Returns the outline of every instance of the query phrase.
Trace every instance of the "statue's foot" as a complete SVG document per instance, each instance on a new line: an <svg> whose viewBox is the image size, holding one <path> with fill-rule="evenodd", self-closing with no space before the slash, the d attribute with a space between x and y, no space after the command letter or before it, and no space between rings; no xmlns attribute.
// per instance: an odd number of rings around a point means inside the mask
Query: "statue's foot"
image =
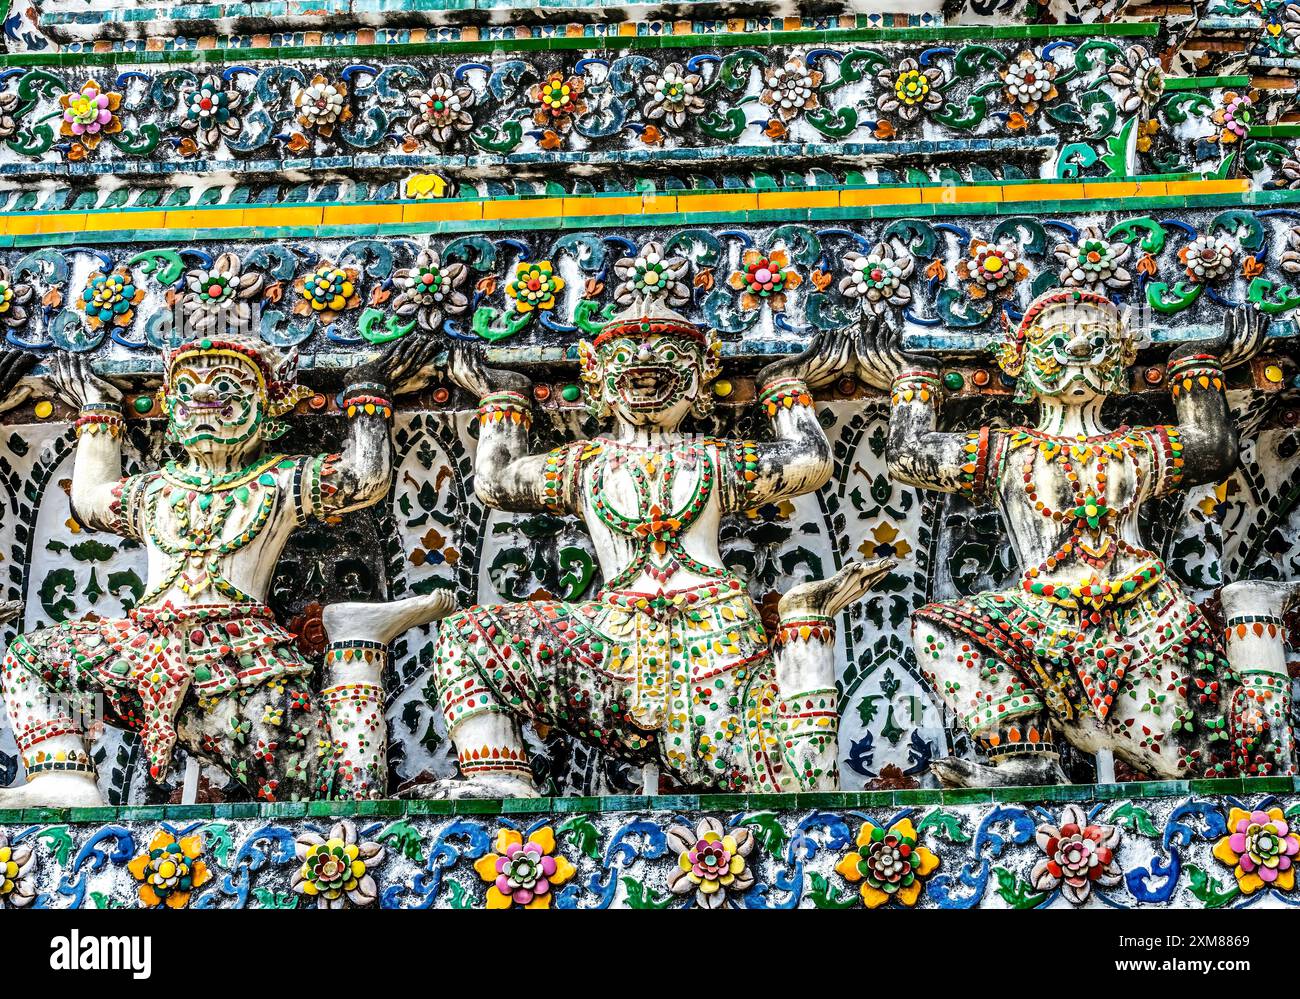
<svg viewBox="0 0 1300 999"><path fill-rule="evenodd" d="M782 620L801 617L808 614L835 617L842 609L860 598L896 566L896 560L886 558L864 562L853 560L828 579L812 581L795 586L784 594L778 604L778 614Z"/></svg>
<svg viewBox="0 0 1300 999"><path fill-rule="evenodd" d="M470 778L445 779L412 787L402 792L402 797L419 799L518 798L535 798L540 796L531 781L514 775L499 774L480 774Z"/></svg>
<svg viewBox="0 0 1300 999"><path fill-rule="evenodd" d="M25 784L14 787L0 788L0 809L11 809L49 807L61 808L103 806L105 802L96 782L92 777L82 774L56 772L41 774Z"/></svg>
<svg viewBox="0 0 1300 999"><path fill-rule="evenodd" d="M359 602L334 603L326 606L322 614L322 623L331 642L358 640L387 644L412 628L443 618L455 610L455 595L449 591L439 590L427 595L392 601L371 603Z"/></svg>
<svg viewBox="0 0 1300 999"><path fill-rule="evenodd" d="M1065 776L1055 758L1043 755L1024 755L1010 758L995 765L986 765L952 757L932 763L930 768L943 786L952 788L1014 786L1038 786L1067 783Z"/></svg>

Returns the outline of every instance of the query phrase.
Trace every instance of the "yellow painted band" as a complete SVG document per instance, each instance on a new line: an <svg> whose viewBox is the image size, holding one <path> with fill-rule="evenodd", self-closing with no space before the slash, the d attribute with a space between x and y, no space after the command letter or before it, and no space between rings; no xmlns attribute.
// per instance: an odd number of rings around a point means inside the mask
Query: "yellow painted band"
<svg viewBox="0 0 1300 999"><path fill-rule="evenodd" d="M630 195L478 200L437 199L378 204L314 206L308 205L162 210L0 214L0 234L9 236L94 231L183 230L187 232L238 227L294 228L578 217L590 219L673 213L736 213L756 210L782 211L917 204L961 204L1034 201L1063 202L1103 198L1193 196L1246 193L1251 187L1248 179L1169 180L1086 180L1078 183L1030 183L951 186L873 187L779 191L702 191Z"/></svg>

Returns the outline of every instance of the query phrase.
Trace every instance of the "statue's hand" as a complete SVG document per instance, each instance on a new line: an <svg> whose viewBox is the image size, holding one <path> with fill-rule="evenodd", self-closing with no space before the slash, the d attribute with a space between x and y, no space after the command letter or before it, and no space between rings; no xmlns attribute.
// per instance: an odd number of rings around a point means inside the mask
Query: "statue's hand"
<svg viewBox="0 0 1300 999"><path fill-rule="evenodd" d="M915 354L904 351L901 345L901 332L887 325L879 316L870 316L855 333L853 340L856 356L856 372L861 381L873 388L886 391L890 389L895 378L902 370L913 367L937 370L939 365L937 360L927 355Z"/></svg>
<svg viewBox="0 0 1300 999"><path fill-rule="evenodd" d="M762 368L756 377L756 382L760 387L781 378L797 378L811 388L824 386L852 372L853 357L851 344L848 335L842 331L819 331L806 349L798 354L783 358Z"/></svg>
<svg viewBox="0 0 1300 999"><path fill-rule="evenodd" d="M391 344L375 358L355 366L349 374L350 383L372 383L386 386L394 395L418 390L428 383L439 344L432 337L406 337Z"/></svg>
<svg viewBox="0 0 1300 999"><path fill-rule="evenodd" d="M6 410L23 403L30 393L28 389L17 390L18 383L36 363L39 358L36 354L16 348L0 350L0 410Z"/></svg>
<svg viewBox="0 0 1300 999"><path fill-rule="evenodd" d="M1208 355L1215 358L1224 370L1249 361L1262 348L1269 323L1268 317L1252 305L1234 307L1225 313L1222 334L1210 339L1187 341L1180 344L1171 350L1169 361L1196 355Z"/></svg>
<svg viewBox="0 0 1300 999"><path fill-rule="evenodd" d="M1215 352L1224 370L1247 362L1259 352L1263 345L1270 322L1269 318L1254 305L1232 308L1224 317L1224 331L1218 342L1219 346Z"/></svg>
<svg viewBox="0 0 1300 999"><path fill-rule="evenodd" d="M89 403L122 403L124 394L117 387L95 373L87 357L77 353L59 352L51 355L49 363L50 378L59 394L69 405L79 409Z"/></svg>
<svg viewBox="0 0 1300 999"><path fill-rule="evenodd" d="M533 383L528 377L518 372L490 367L486 363L482 350L474 346L453 342L449 350L445 374L448 381L480 398L494 392L511 391L530 396Z"/></svg>

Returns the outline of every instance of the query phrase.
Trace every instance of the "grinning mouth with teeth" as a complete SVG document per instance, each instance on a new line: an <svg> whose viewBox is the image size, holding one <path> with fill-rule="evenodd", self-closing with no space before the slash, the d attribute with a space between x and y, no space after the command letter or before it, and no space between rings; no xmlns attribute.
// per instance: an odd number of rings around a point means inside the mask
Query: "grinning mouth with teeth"
<svg viewBox="0 0 1300 999"><path fill-rule="evenodd" d="M227 402L206 403L191 402L180 405L178 416L188 423L191 432L205 431L216 433L222 424L227 422L234 417L233 406Z"/></svg>
<svg viewBox="0 0 1300 999"><path fill-rule="evenodd" d="M634 411L663 409L669 405L677 393L681 373L671 367L660 365L648 365L624 368L617 374L615 383L621 399Z"/></svg>

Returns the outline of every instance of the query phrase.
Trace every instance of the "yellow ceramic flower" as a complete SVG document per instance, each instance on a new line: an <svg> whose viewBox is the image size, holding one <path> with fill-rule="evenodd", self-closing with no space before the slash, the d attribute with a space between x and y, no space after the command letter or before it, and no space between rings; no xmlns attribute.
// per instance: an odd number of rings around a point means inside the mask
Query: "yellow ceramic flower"
<svg viewBox="0 0 1300 999"><path fill-rule="evenodd" d="M192 891L211 879L211 874L202 860L198 859L202 852L202 837L198 835L187 836L178 840L170 833L161 830L155 834L147 851L134 858L128 865L128 869L136 880L142 882L138 887L139 898L148 907L164 904L171 908L183 908L188 902Z"/></svg>
<svg viewBox="0 0 1300 999"><path fill-rule="evenodd" d="M6 836L0 834L0 909L11 908L25 908L34 902L36 894L35 884L29 874L34 859L31 845L25 842L17 845L12 845Z"/></svg>
<svg viewBox="0 0 1300 999"><path fill-rule="evenodd" d="M312 273L299 277L293 285L299 296L293 310L296 315L308 316L313 315L318 316L322 322L331 323L344 311L354 309L360 305L361 297L358 288L359 274L356 269L337 266L328 261L324 261Z"/></svg>
<svg viewBox="0 0 1300 999"><path fill-rule="evenodd" d="M874 909L896 899L908 907L916 904L926 877L939 866L939 858L928 849L917 845L917 833L911 821L905 817L886 830L868 822L863 824L856 839L857 850L846 855L836 867L837 872L853 883L861 882L860 894L865 904Z"/></svg>
<svg viewBox="0 0 1300 999"><path fill-rule="evenodd" d="M1281 807L1250 811L1232 808L1228 818L1228 834L1217 842L1213 851L1214 857L1232 869L1242 894L1249 895L1264 887L1290 892L1295 886L1295 862L1300 852L1300 839L1290 826Z"/></svg>
<svg viewBox="0 0 1300 999"><path fill-rule="evenodd" d="M896 97L901 101L907 104L914 104L922 102L930 91L930 80L918 70L910 69L898 74L894 88Z"/></svg>
<svg viewBox="0 0 1300 999"><path fill-rule="evenodd" d="M320 311L328 309L338 311L346 307L348 298L354 293L354 286L347 271L336 267L322 267L305 283L304 294L313 310Z"/></svg>
<svg viewBox="0 0 1300 999"><path fill-rule="evenodd" d="M411 199L431 199L443 197L447 187L447 181L441 175L431 174L415 174L406 179L406 196Z"/></svg>
<svg viewBox="0 0 1300 999"><path fill-rule="evenodd" d="M343 838L332 838L308 848L301 871L301 891L308 896L322 895L328 899L337 899L346 892L354 890L366 872L366 863L359 858L359 846L355 843L347 843Z"/></svg>
<svg viewBox="0 0 1300 999"><path fill-rule="evenodd" d="M12 892L16 884L20 871L18 863L14 861L12 848L6 845L0 848L0 895L6 895Z"/></svg>
<svg viewBox="0 0 1300 999"><path fill-rule="evenodd" d="M515 276L506 287L507 294L515 300L518 313L525 313L535 309L548 310L555 308L557 294L565 288L565 281L553 273L553 265L548 261L534 262L522 262L517 265Z"/></svg>
<svg viewBox="0 0 1300 999"><path fill-rule="evenodd" d="M525 842L521 833L512 829L500 829L495 842L496 852L484 855L473 866L483 881L491 883L486 896L486 909L505 909L517 905L527 909L550 908L555 888L571 879L577 871L567 859L555 854L556 843L553 830L547 826L534 831Z"/></svg>

